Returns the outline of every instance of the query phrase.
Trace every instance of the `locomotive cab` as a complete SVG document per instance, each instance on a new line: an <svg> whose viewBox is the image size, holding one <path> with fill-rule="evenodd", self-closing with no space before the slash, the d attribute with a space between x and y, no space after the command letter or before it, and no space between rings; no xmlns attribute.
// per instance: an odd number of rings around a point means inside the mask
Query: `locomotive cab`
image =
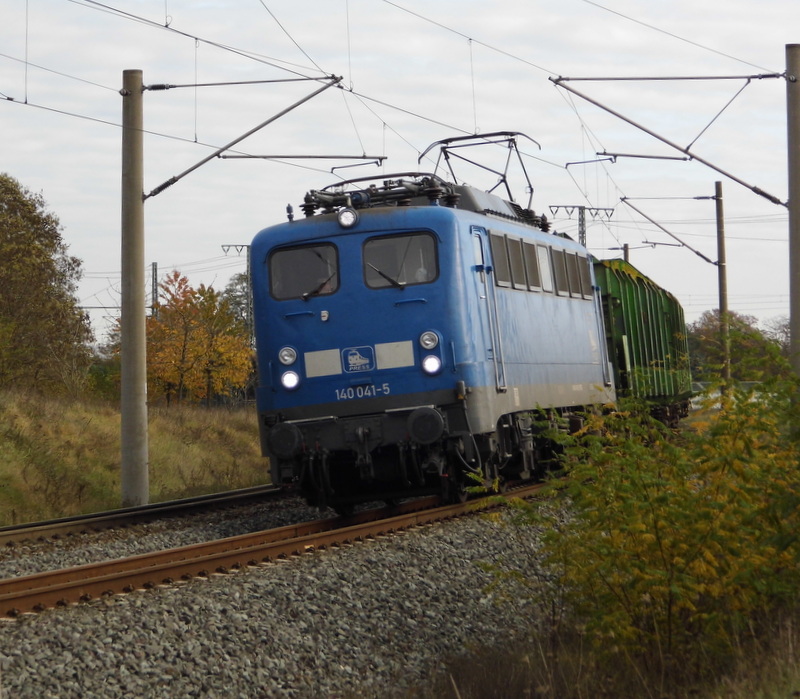
<svg viewBox="0 0 800 699"><path fill-rule="evenodd" d="M454 233L451 220L408 208L401 220L368 210L343 225L333 212L265 231L254 243L262 269L254 271L256 316L266 318L257 329L260 379L259 408L263 450L270 456L274 483L296 482L312 502L340 507L374 493L384 498L438 490L447 461L443 452L445 437L464 430L463 405L457 393L452 353L448 353L448 316L455 312L450 289L456 286L452 245L441 243Z"/></svg>
<svg viewBox="0 0 800 699"><path fill-rule="evenodd" d="M270 227L257 235L252 244L254 306L260 381L257 398L263 452L270 457L273 483L296 484L310 502L344 510L356 502L443 491L447 499L463 499L468 484L532 474L538 463L534 413L539 410L562 412L608 400L613 393L587 251L570 240L547 233L546 219L490 193L444 182L434 175L404 173L382 183L346 193L340 189L309 192L304 203L305 218Z"/></svg>

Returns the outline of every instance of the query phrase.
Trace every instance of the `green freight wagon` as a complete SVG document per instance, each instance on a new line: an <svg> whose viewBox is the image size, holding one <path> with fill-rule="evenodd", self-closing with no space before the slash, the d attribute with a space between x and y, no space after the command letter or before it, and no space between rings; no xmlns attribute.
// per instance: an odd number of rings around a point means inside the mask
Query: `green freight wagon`
<svg viewBox="0 0 800 699"><path fill-rule="evenodd" d="M674 296L660 287L630 264L620 259L594 261L595 278L601 292L607 344L618 395L639 398L652 404L654 415L669 425L687 415L692 389L685 321L682 307Z"/></svg>

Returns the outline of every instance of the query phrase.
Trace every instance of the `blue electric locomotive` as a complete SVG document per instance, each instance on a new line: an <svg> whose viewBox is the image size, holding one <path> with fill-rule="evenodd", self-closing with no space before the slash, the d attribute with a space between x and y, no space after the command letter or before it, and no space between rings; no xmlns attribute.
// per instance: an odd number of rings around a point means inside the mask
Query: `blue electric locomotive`
<svg viewBox="0 0 800 699"><path fill-rule="evenodd" d="M368 186L361 179L305 195L304 218L269 227L256 235L251 248L254 317L260 382L257 400L262 449L270 458L273 483L295 483L311 503L346 510L358 501L395 498L442 489L449 498L462 498L471 472L487 480L530 477L540 465L537 416L563 417L615 398L599 299L587 250L570 239L547 233L547 219L493 194L445 181L433 174L405 173Z"/></svg>

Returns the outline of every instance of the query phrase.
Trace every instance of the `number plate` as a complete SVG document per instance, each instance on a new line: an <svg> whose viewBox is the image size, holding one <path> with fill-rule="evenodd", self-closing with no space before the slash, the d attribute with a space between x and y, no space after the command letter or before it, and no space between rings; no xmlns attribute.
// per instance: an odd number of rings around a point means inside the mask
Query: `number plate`
<svg viewBox="0 0 800 699"><path fill-rule="evenodd" d="M390 395L391 390L388 383L384 383L380 385L361 385L335 389L337 401L350 400Z"/></svg>

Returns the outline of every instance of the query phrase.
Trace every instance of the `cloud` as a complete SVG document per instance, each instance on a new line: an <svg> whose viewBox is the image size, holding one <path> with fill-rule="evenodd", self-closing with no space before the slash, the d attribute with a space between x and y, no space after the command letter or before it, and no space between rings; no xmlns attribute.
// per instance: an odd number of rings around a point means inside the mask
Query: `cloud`
<svg viewBox="0 0 800 699"><path fill-rule="evenodd" d="M788 313L787 212L696 162L620 158L615 162L565 164L595 160L597 150L679 156L659 141L554 85L548 77L749 75L784 69L785 48L800 17L795 0L643 3L626 0L444 1L306 0L254 3L128 0L108 4L149 24L88 2L11 4L0 27L0 93L15 100L0 100L0 168L42 195L62 222L71 253L82 259L87 276L79 293L87 305L113 305L114 272L119 269L121 97L122 70L140 67L146 83L190 84L315 76L328 72L343 77L342 89L333 87L235 147L248 154L380 154L389 158L384 168L366 166L340 171L355 175L415 169L418 155L432 141L470 131L519 130L542 143L527 165L535 186L534 208L545 212L551 203L617 208L610 221L590 221L587 244L600 258L621 254L610 249L629 243L634 264L680 298L690 319L718 305L716 269L684 249L642 246L642 240L671 241L620 203L620 197L647 197L641 204L650 216L692 238L692 244L715 259L714 203L691 198L712 193L715 179L724 181L731 309L765 318ZM214 160L146 203L146 257L165 273L176 266L194 282L221 286L245 264L224 256L221 245L247 243L258 230L283 219L287 202L297 207L305 191L335 182L331 167L352 161ZM145 95L145 190L153 188L312 91L316 82L226 87L184 87ZM697 153L746 181L786 200L785 82L755 79L694 144ZM577 89L686 147L745 83L741 81L572 83ZM562 215L555 227L574 234L577 222ZM101 335L106 311L92 312Z"/></svg>

